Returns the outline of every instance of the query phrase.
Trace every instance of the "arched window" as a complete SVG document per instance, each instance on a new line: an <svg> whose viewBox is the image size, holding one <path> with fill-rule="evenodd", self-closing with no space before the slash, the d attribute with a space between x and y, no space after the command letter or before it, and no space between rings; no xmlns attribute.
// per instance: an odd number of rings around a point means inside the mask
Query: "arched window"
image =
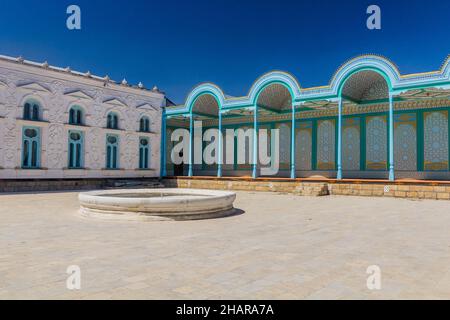
<svg viewBox="0 0 450 320"><path fill-rule="evenodd" d="M144 116L140 120L140 126L139 130L142 132L150 132L150 122L149 118Z"/></svg>
<svg viewBox="0 0 450 320"><path fill-rule="evenodd" d="M23 127L22 150L22 167L25 168L31 169L35 168L39 168L40 164L40 129L33 127Z"/></svg>
<svg viewBox="0 0 450 320"><path fill-rule="evenodd" d="M107 117L107 128L112 129L119 129L118 122L118 116L114 112L110 112Z"/></svg>
<svg viewBox="0 0 450 320"><path fill-rule="evenodd" d="M69 149L68 156L69 168L74 169L78 169L83 167L83 144L84 140L83 133L78 131L69 131L69 146L68 151Z"/></svg>
<svg viewBox="0 0 450 320"><path fill-rule="evenodd" d="M148 169L150 164L149 165L150 155L150 148L149 139L141 136L139 146L139 168L142 169Z"/></svg>
<svg viewBox="0 0 450 320"><path fill-rule="evenodd" d="M38 102L34 100L29 100L25 102L23 112L23 119L28 120L40 121L39 120L40 106Z"/></svg>
<svg viewBox="0 0 450 320"><path fill-rule="evenodd" d="M82 125L83 123L83 111L81 107L77 106L73 106L70 108L69 115L69 124L76 125Z"/></svg>
<svg viewBox="0 0 450 320"><path fill-rule="evenodd" d="M106 138L106 168L109 169L117 169L118 167L118 163L119 157L118 159L119 151L119 141L118 136L114 135L107 135Z"/></svg>

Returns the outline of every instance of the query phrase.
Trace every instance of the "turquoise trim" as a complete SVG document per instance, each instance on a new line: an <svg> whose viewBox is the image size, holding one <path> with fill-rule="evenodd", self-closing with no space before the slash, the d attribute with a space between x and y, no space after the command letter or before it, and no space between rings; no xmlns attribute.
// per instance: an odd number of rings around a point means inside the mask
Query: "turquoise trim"
<svg viewBox="0 0 450 320"><path fill-rule="evenodd" d="M68 169L80 169L84 167L84 135L82 131L68 130ZM80 135L78 140L73 139L72 135Z"/></svg>
<svg viewBox="0 0 450 320"><path fill-rule="evenodd" d="M194 138L193 129L194 125L193 123L193 119L192 112L190 116L189 139L190 143L189 144L189 163L188 176L191 177L193 176L193 150Z"/></svg>
<svg viewBox="0 0 450 320"><path fill-rule="evenodd" d="M417 128L416 132L417 142L417 171L419 172L423 172L424 170L424 151L425 153L424 146L424 112L425 111L421 110L417 112L416 111L416 116Z"/></svg>
<svg viewBox="0 0 450 320"><path fill-rule="evenodd" d="M119 167L120 158L119 143L119 136L117 135L111 134L107 134L106 137L106 168L109 169L118 169ZM114 140L111 138L115 138L115 142L111 141Z"/></svg>
<svg viewBox="0 0 450 320"><path fill-rule="evenodd" d="M139 125L139 131L142 132L149 132L151 131L150 124L150 120L148 116L143 116L140 118Z"/></svg>
<svg viewBox="0 0 450 320"><path fill-rule="evenodd" d="M219 145L218 156L218 160L217 177L222 177L222 173L223 155L223 143L222 124L222 114L223 113L219 112L219 125L218 129L219 133Z"/></svg>
<svg viewBox="0 0 450 320"><path fill-rule="evenodd" d="M389 98L389 120L388 124L389 130L389 145L388 143L389 149L389 178L390 182L395 180L395 175L394 168L395 164L394 151L394 104L392 95L390 93Z"/></svg>
<svg viewBox="0 0 450 320"><path fill-rule="evenodd" d="M257 101L259 92L271 84L276 83L281 83L289 89L292 98L292 102L301 102L323 100L336 99L341 95L343 86L346 80L352 75L358 72L370 70L378 73L384 77L388 84L390 92L397 93L405 90L421 88L427 88L435 86L450 86L450 59L447 59L444 65L439 71L414 75L401 76L395 65L387 59L376 55L363 55L350 60L340 67L333 76L329 84L325 86L305 89L301 89L299 84L295 77L286 72L280 71L275 71L265 74L257 79L252 86L247 96L239 97L225 97L222 90L216 85L209 83L202 84L192 90L182 107L169 110L168 115L174 115L187 114L191 112L193 101L200 95L206 93L214 95L219 103L220 109L227 110L239 109L253 106Z"/></svg>
<svg viewBox="0 0 450 320"><path fill-rule="evenodd" d="M119 118L117 113L113 112L109 112L107 116L107 123L106 127L110 129L119 129Z"/></svg>
<svg viewBox="0 0 450 320"><path fill-rule="evenodd" d="M290 176L292 180L296 178L296 165L295 161L296 151L296 132L295 134L296 126L296 121L295 117L296 113L296 109L293 105L292 108L291 129L291 153L290 157L291 167L291 172Z"/></svg>
<svg viewBox="0 0 450 320"><path fill-rule="evenodd" d="M22 128L22 168L27 169L36 169L40 168L41 154L41 128L37 127L26 126Z"/></svg>
<svg viewBox="0 0 450 320"><path fill-rule="evenodd" d="M151 152L150 151L150 141L148 137L139 137L139 169L149 169L150 165Z"/></svg>
<svg viewBox="0 0 450 320"><path fill-rule="evenodd" d="M23 119L27 120L38 121L39 121L41 117L40 114L42 109L42 105L41 104L38 100L31 98L30 98L25 101L23 109Z"/></svg>
<svg viewBox="0 0 450 320"><path fill-rule="evenodd" d="M342 113L343 103L342 98L339 99L338 112L338 118L337 123L338 121L337 130L337 179L340 180L343 178L342 173Z"/></svg>
<svg viewBox="0 0 450 320"><path fill-rule="evenodd" d="M254 110L254 122L253 126L254 130L253 145L253 158L252 171L252 175L253 179L257 179L258 155L258 107L255 103Z"/></svg>
<svg viewBox="0 0 450 320"><path fill-rule="evenodd" d="M167 152L166 148L167 146L167 141L166 143L167 136L166 115L166 108L163 108L162 111L161 132L161 144L160 148L161 152L160 157L160 173L161 177L166 177L167 175L167 158L166 160Z"/></svg>
<svg viewBox="0 0 450 320"><path fill-rule="evenodd" d="M84 121L84 110L81 106L77 105L72 105L69 110L69 124L76 125L83 125Z"/></svg>

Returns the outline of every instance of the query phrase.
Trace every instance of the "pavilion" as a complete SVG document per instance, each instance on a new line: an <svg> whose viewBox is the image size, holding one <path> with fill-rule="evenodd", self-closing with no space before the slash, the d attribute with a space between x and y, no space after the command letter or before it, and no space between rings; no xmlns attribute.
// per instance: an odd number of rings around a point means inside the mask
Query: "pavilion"
<svg viewBox="0 0 450 320"><path fill-rule="evenodd" d="M215 127L222 132L229 128L278 128L280 133L280 170L277 177L296 178L321 177L333 179L417 179L450 180L449 164L450 160L449 120L450 102L450 56L439 70L425 73L402 75L394 63L383 57L375 55L363 55L350 60L344 64L336 71L328 85L320 87L303 88L294 76L286 72L274 71L263 75L254 82L246 97L229 97L217 86L211 83L202 83L191 91L183 105L167 107L163 116L163 128L162 143L166 152L161 152L162 176L171 176L175 174L170 155L173 144L170 137L174 129L185 128L190 130L189 162L183 168L183 176L252 177L261 177L261 166L255 157L253 164L231 165L219 161L218 165L193 165L193 121L202 120L204 129ZM258 145L256 131L252 144L247 146L249 156L256 157ZM220 149L218 159L225 158L224 140L219 138Z"/></svg>

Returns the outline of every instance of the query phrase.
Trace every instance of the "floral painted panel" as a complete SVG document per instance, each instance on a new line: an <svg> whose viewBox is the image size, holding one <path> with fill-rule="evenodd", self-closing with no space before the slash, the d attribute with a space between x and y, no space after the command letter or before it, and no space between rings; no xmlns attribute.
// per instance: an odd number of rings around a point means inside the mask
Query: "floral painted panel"
<svg viewBox="0 0 450 320"><path fill-rule="evenodd" d="M386 116L372 116L366 118L366 168L369 170L387 170L387 127Z"/></svg>
<svg viewBox="0 0 450 320"><path fill-rule="evenodd" d="M342 162L343 170L353 170L355 171L360 170L360 118L349 118L343 120L342 146Z"/></svg>
<svg viewBox="0 0 450 320"><path fill-rule="evenodd" d="M296 152L296 169L305 171L312 170L312 122L302 122L297 124L296 137L296 142L295 140L296 146L295 148Z"/></svg>
<svg viewBox="0 0 450 320"><path fill-rule="evenodd" d="M431 112L424 113L424 169L432 171L440 171L449 169L449 165L448 161L449 157L448 141L449 137L448 132L448 111L437 111Z"/></svg>
<svg viewBox="0 0 450 320"><path fill-rule="evenodd" d="M394 148L395 170L402 171L417 171L417 137L416 126L417 126L415 113L409 113L407 114L399 114L394 116Z"/></svg>
<svg viewBox="0 0 450 320"><path fill-rule="evenodd" d="M335 121L333 120L318 120L317 139L317 168L320 170L335 170Z"/></svg>
<svg viewBox="0 0 450 320"><path fill-rule="evenodd" d="M280 138L279 147L279 153L280 169L284 169L285 170L290 168L290 159L291 137L291 130L290 125L286 124L281 124L276 127L279 131L279 140Z"/></svg>

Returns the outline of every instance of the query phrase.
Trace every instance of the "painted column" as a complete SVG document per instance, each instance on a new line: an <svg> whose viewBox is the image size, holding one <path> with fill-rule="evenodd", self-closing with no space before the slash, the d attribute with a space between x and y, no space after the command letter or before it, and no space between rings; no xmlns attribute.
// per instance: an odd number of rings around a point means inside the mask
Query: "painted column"
<svg viewBox="0 0 450 320"><path fill-rule="evenodd" d="M340 97L338 103L338 142L337 163L337 179L340 180L343 178L342 175L342 113L343 101L342 97Z"/></svg>
<svg viewBox="0 0 450 320"><path fill-rule="evenodd" d="M190 121L189 140L190 140L189 147L189 169L188 176L191 177L193 176L193 145L194 141L193 136L194 136L193 131L193 115L191 111L190 116Z"/></svg>
<svg viewBox="0 0 450 320"><path fill-rule="evenodd" d="M295 145L296 147L295 141L296 136L295 138L296 119L295 121L296 108L294 104L292 106L292 113L291 132L291 179L295 179L296 177L296 172L295 155L296 150Z"/></svg>
<svg viewBox="0 0 450 320"><path fill-rule="evenodd" d="M218 168L217 177L222 177L222 170L223 158L222 160L223 154L223 145L222 126L222 114L220 108L219 111L219 125L218 129L219 133L219 141L218 160Z"/></svg>
<svg viewBox="0 0 450 320"><path fill-rule="evenodd" d="M257 173L258 153L258 125L257 116L258 108L256 104L254 107L254 128L253 147L253 165L252 176L255 180L257 177Z"/></svg>
<svg viewBox="0 0 450 320"><path fill-rule="evenodd" d="M166 147L166 110L164 106L162 109L161 134L161 144L160 149L161 155L160 160L161 158L160 171L160 176L163 177L167 176L166 163L166 156L167 152Z"/></svg>
<svg viewBox="0 0 450 320"><path fill-rule="evenodd" d="M394 164L394 108L393 93L389 93L389 178L390 182L395 180Z"/></svg>

